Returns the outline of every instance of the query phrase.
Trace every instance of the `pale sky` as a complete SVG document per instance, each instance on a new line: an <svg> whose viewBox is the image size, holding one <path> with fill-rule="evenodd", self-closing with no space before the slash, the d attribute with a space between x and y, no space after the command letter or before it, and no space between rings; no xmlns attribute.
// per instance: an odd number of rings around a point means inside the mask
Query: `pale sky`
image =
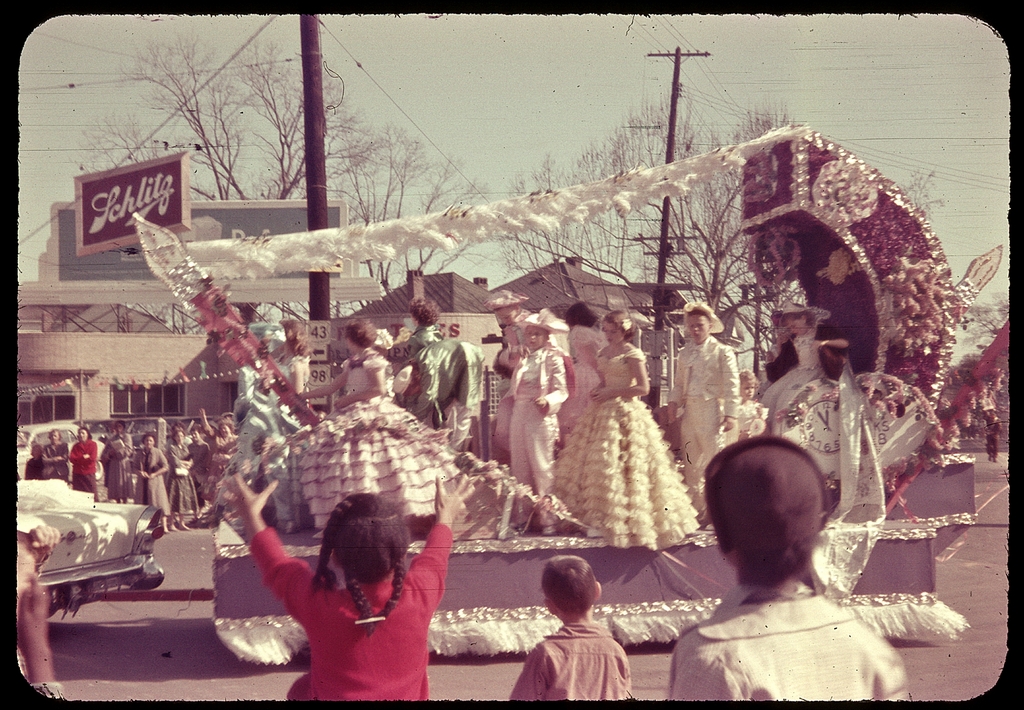
<svg viewBox="0 0 1024 710"><path fill-rule="evenodd" d="M461 162L463 174L477 186L486 186L478 203L510 197L511 181L538 168L547 155L566 168L587 145L611 133L631 108L669 96L672 60L646 57L655 52L711 52L711 57L685 60L680 83L693 98L694 120L728 134L743 110L764 105L784 107L789 115L847 148L901 186L915 173L934 173L931 196L946 202L930 210L932 223L957 281L973 258L999 244L1005 245L1002 269L981 300L1009 289L1009 62L1007 48L995 30L975 19L956 15L675 16L490 16L486 15L324 16L321 49L325 63L345 82L345 100L375 122L396 124L422 140L435 155ZM38 259L49 236L49 205L74 199L74 178L84 160L82 130L138 99L144 87L120 80L118 68L140 45L188 28L210 42L224 61L271 16L191 17L160 16L64 17L50 19L27 37L21 59L19 101L19 281L36 280ZM300 57L298 16L279 16L260 34ZM487 276L495 286L517 275L477 257L454 268L464 277Z"/></svg>

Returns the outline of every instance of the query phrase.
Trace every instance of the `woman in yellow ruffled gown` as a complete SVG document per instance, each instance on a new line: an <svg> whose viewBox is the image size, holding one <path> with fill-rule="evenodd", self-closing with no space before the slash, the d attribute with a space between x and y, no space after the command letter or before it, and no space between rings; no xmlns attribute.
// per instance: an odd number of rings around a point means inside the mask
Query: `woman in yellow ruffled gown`
<svg viewBox="0 0 1024 710"><path fill-rule="evenodd" d="M575 517L600 532L610 545L617 547L643 547L662 549L679 543L698 527L696 512L663 435L646 405L639 399L649 392L649 379L644 352L631 344L636 327L625 311L613 311L605 316L601 326L610 344L598 354L598 367L603 383L591 393L591 402L572 431L555 465L554 493Z"/></svg>

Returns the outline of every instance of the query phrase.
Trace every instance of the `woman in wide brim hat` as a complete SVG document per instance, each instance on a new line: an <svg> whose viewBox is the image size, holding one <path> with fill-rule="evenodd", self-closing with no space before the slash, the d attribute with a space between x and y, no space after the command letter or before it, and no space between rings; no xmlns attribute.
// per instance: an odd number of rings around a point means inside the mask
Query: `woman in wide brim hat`
<svg viewBox="0 0 1024 710"><path fill-rule="evenodd" d="M510 470L520 483L530 485L537 496L548 496L552 491L555 450L559 434L558 411L569 395L572 367L570 358L553 340L554 333L568 333L568 325L545 308L541 312L528 315L522 322L527 352L513 375L508 395L513 401L509 431ZM544 534L555 533L555 522L549 513L538 511L533 520ZM525 509L514 523L525 524Z"/></svg>
<svg viewBox="0 0 1024 710"><path fill-rule="evenodd" d="M777 327L781 327L781 322L784 317L806 316L810 324L815 326L827 320L830 316L830 312L819 307L802 304L792 301L786 301L779 310L773 312L772 319Z"/></svg>
<svg viewBox="0 0 1024 710"><path fill-rule="evenodd" d="M493 311L501 329L503 342L502 347L494 359L493 368L500 378L497 384L497 389L500 400L492 422L492 443L494 447L492 454L500 463L508 463L508 436L512 410L512 401L507 395L509 386L522 358L526 355L525 342L522 320L530 314L523 309L521 304L529 299L527 295L503 289L496 292L484 304L487 308Z"/></svg>
<svg viewBox="0 0 1024 710"><path fill-rule="evenodd" d="M537 313L530 314L524 318L522 322L524 326L533 326L542 328L546 330L551 334L558 333L569 333L569 327L565 322L557 317L549 310L546 308Z"/></svg>
<svg viewBox="0 0 1024 710"><path fill-rule="evenodd" d="M493 311L501 329L504 342L502 350L498 355L495 361L495 368L505 379L510 378L515 371L521 357L525 354L522 321L529 314L522 308L521 304L528 300L528 296L503 289L497 292L488 300L484 304L487 308Z"/></svg>
<svg viewBox="0 0 1024 710"><path fill-rule="evenodd" d="M822 378L838 380L844 366L849 342L836 328L822 323L830 316L829 311L816 307L788 301L777 314L778 318L779 340L774 349L775 357L764 367L770 383L760 401L768 408L768 433L779 433L777 417L809 383Z"/></svg>
<svg viewBox="0 0 1024 710"><path fill-rule="evenodd" d="M518 306L529 299L527 295L516 293L506 289L502 289L494 293L494 295L484 303L485 307L493 311L514 306Z"/></svg>
<svg viewBox="0 0 1024 710"><path fill-rule="evenodd" d="M715 334L722 333L725 329L723 323L708 304L704 302L689 302L683 308L683 315L687 316L692 314L703 315L707 317L711 324L710 333Z"/></svg>

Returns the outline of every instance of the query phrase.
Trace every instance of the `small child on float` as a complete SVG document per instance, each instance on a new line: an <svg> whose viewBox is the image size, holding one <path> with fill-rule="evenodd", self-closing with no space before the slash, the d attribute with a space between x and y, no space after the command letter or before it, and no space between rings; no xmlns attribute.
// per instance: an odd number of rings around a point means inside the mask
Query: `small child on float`
<svg viewBox="0 0 1024 710"><path fill-rule="evenodd" d="M297 679L286 696L291 700L429 700L427 635L429 623L444 594L449 555L454 541L451 526L464 509L464 502L472 488L468 477L462 477L449 495L437 479L436 520L422 552L406 565L410 536L399 507L372 493L359 493L348 496L334 508L323 536L316 572L305 561L288 556L275 530L266 525L260 512L279 482L275 481L257 495L237 473L228 483L225 499L244 522L252 556L261 572L264 584L283 602L288 613L303 626L310 643L310 672ZM338 587L336 571L342 574L343 586Z"/></svg>
<svg viewBox="0 0 1024 710"><path fill-rule="evenodd" d="M764 434L767 427L767 408L756 399L756 393L758 386L758 379L752 370L744 369L739 372L740 392L740 403L737 409L737 421L736 426L732 431L727 433L726 440L727 445L733 443Z"/></svg>
<svg viewBox="0 0 1024 710"><path fill-rule="evenodd" d="M558 632L547 637L530 652L511 695L510 700L621 700L630 697L631 679L629 661L623 649L605 627L593 621L593 605L601 595L601 587L588 563L580 557L569 555L553 557L545 566L542 576L542 585L547 609L564 624Z"/></svg>

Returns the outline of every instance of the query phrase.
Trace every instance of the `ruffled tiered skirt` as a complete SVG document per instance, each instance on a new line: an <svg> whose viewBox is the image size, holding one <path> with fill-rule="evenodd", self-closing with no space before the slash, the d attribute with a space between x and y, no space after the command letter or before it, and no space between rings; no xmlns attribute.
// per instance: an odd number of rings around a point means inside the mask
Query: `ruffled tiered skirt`
<svg viewBox="0 0 1024 710"><path fill-rule="evenodd" d="M314 428L308 440L308 446L299 459L298 466L303 493L318 528L323 528L335 506L346 496L355 493L377 493L398 505L406 515L432 515L435 511L436 478L441 475L447 480L459 472L455 464L455 454L448 445L448 433L444 430L436 431L423 425L410 413L387 398L377 398L355 403L332 415Z"/></svg>
<svg viewBox="0 0 1024 710"><path fill-rule="evenodd" d="M696 513L663 435L646 406L636 399L614 399L592 405L583 413L555 464L554 493L578 519L601 532L609 544L616 547L643 547L661 549L680 543L686 535L698 528Z"/></svg>

